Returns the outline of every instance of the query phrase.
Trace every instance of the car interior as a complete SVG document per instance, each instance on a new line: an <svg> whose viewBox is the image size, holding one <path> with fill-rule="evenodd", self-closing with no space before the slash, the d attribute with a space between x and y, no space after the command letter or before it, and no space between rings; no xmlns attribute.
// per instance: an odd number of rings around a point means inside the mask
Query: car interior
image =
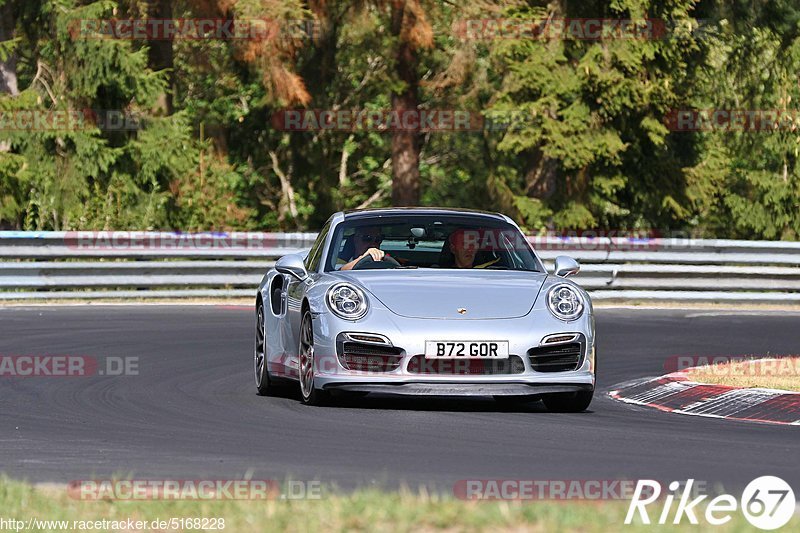
<svg viewBox="0 0 800 533"><path fill-rule="evenodd" d="M425 224L401 223L403 224L367 225L361 227L377 228L380 232L381 241L377 246L398 263L399 267L414 268L455 268L455 258L449 246L449 236L459 230L473 231L478 247L473 265L488 269L519 269L528 270L510 242L495 228L437 223ZM355 255L356 226L344 230L343 237L340 241L337 256L340 267L342 261L350 261ZM386 261L368 261L358 265L355 269L371 269L398 268L397 263ZM480 237L491 233L492 236L501 235L487 240Z"/></svg>

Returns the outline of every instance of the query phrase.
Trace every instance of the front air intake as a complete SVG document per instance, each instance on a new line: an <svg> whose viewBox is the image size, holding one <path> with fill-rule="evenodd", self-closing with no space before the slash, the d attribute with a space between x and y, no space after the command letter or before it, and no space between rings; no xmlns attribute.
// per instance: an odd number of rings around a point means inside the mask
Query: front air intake
<svg viewBox="0 0 800 533"><path fill-rule="evenodd" d="M528 350L528 355L532 369L537 372L554 372L573 371L578 369L581 363L582 355L581 343L576 342L574 343L562 344L550 346L541 346Z"/></svg>
<svg viewBox="0 0 800 533"><path fill-rule="evenodd" d="M389 346L348 341L342 343L340 349L339 358L340 362L345 369L357 371L374 372L389 372L398 368L402 359L403 350L395 347Z"/></svg>

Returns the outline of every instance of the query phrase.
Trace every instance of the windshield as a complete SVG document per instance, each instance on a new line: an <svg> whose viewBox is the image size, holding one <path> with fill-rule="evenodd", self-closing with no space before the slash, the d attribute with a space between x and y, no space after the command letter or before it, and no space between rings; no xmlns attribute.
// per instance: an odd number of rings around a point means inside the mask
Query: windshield
<svg viewBox="0 0 800 533"><path fill-rule="evenodd" d="M524 236L516 227L504 221L482 216L458 215L399 215L369 218L361 217L343 222L337 226L325 265L325 271L400 268L470 269L539 271L539 265L531 248Z"/></svg>

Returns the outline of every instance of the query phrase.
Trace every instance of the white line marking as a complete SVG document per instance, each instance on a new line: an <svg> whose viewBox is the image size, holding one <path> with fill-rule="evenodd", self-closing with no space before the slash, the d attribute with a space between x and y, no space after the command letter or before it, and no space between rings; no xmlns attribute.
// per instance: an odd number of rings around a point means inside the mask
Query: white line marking
<svg viewBox="0 0 800 533"><path fill-rule="evenodd" d="M687 382L670 382L655 387L655 388L630 396L630 399L639 401L650 404L655 402L655 401L664 399L682 392L697 385L687 385Z"/></svg>
<svg viewBox="0 0 800 533"><path fill-rule="evenodd" d="M722 419L732 419L740 421L800 426L800 420L793 422L784 422L761 419L748 420L734 417L743 410L757 406L775 397L790 394L800 395L800 393L764 388L733 389L707 400L700 400L680 409L673 409L660 405L654 405L653 400L667 398L682 391L706 384L687 381L673 381L629 397L619 395L629 386L622 386L608 393L611 398L624 403L653 408L663 411L668 410L675 413L692 416ZM656 378L649 379L639 382L631 382L630 387L647 383L660 379L675 377L670 374ZM727 414L717 414L723 411Z"/></svg>
<svg viewBox="0 0 800 533"><path fill-rule="evenodd" d="M709 399L703 400L674 412L689 414L703 414L716 415L724 418L733 416L743 411L761 404L781 394L763 390L749 389L734 389Z"/></svg>
<svg viewBox="0 0 800 533"><path fill-rule="evenodd" d="M759 311L761 312L753 311L748 312L746 311L739 312L729 311L724 311L722 312L704 312L690 313L683 316L686 318L711 317L742 316L742 317L753 316L774 316L778 315L783 316L788 314L792 315L797 314L784 311Z"/></svg>

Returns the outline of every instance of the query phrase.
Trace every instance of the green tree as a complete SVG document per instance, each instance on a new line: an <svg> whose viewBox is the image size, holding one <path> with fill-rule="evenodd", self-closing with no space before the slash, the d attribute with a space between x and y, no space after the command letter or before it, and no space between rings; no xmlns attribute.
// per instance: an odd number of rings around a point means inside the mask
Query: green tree
<svg viewBox="0 0 800 533"><path fill-rule="evenodd" d="M700 50L691 33L671 33L661 38L618 38L611 36L599 40L559 39L529 39L499 40L491 45L496 71L503 72L502 83L490 109L512 115L512 127L496 144L495 170L492 180L496 196L506 210L512 210L531 227L550 225L559 228L629 227L666 227L679 224L687 212L681 154L674 149L662 118L685 99L693 70L690 63ZM505 15L522 19L622 19L640 21L655 19L671 26L691 25L692 0L621 1L603 4L559 2L510 8Z"/></svg>
<svg viewBox="0 0 800 533"><path fill-rule="evenodd" d="M694 136L700 159L688 169L689 183L688 191L693 204L692 224L704 235L724 235L737 238L784 239L797 240L800 235L800 169L797 162L800 143L798 104L800 96L796 73L800 72L800 7L793 2L771 0L754 4L735 1L722 2L710 12L709 28L705 35L710 52L706 67L698 71L696 82L698 88L693 107L703 110L762 111L754 123L745 127L705 132ZM769 121L770 112L785 119Z"/></svg>

